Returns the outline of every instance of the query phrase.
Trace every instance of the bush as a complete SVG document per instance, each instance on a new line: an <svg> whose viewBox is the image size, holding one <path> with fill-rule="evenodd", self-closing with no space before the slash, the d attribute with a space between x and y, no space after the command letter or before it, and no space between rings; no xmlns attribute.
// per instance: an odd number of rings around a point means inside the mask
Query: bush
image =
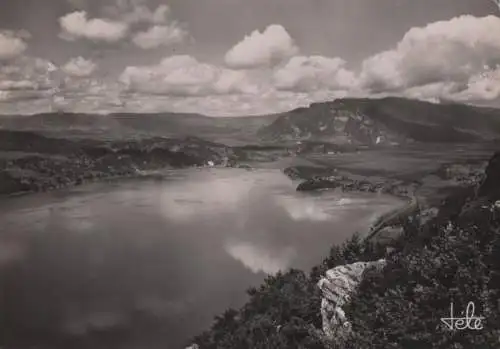
<svg viewBox="0 0 500 349"><path fill-rule="evenodd" d="M363 243L360 236L356 234L342 245L332 247L329 256L319 265L313 268L309 275L299 270L294 269L267 277L263 284L258 288L252 288L247 291L249 299L246 305L240 310L231 309L216 318L210 330L192 340L203 349L246 348L284 348L301 348L320 349L327 348L330 344L324 342L321 330L322 326L321 311L321 293L316 284L320 277L326 270L337 266L362 260L366 261L380 258L383 254L382 247L367 243Z"/></svg>
<svg viewBox="0 0 500 349"><path fill-rule="evenodd" d="M404 249L391 256L382 275L370 274L366 275L350 305L345 310L352 322L354 334L348 348L358 349L371 348L494 348L500 346L499 338L500 322L498 303L500 286L500 222L497 216L487 208L482 208L465 218L457 217L453 223L432 227L433 236L425 241L421 248ZM459 311L464 311L471 300L476 306L475 316L485 316L484 329L480 331L449 331L439 319L449 316L451 302L454 303L455 317Z"/></svg>
<svg viewBox="0 0 500 349"><path fill-rule="evenodd" d="M479 349L500 348L500 211L493 203L500 198L499 187L495 181L500 173L500 152L490 162L486 179L480 188L467 188L458 190L444 201L437 217L422 225L416 214L403 224L404 233L392 246L395 250L386 256L386 250L380 245L364 242L356 235L341 246L332 247L328 257L308 274L294 270L268 277L260 288L253 288L248 291L250 298L247 304L239 311L231 310L218 317L210 330L195 339L202 349L247 348L260 348L399 349ZM321 295L316 285L320 277L330 268L359 261L373 261L385 256L388 263L382 272L366 271L357 293L344 308L353 330L349 341L341 347L324 339L321 332L320 304ZM441 318L450 316L450 303L454 303L455 317L463 316L469 302L474 302L476 307L474 315L485 317L482 330L451 331L441 322Z"/></svg>

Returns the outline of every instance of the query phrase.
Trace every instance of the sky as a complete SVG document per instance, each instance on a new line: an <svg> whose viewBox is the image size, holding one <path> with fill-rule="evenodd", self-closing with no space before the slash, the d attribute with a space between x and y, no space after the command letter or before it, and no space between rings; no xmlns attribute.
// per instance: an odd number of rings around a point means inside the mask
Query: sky
<svg viewBox="0 0 500 349"><path fill-rule="evenodd" d="M314 102L349 96L355 97L395 95L438 102L448 100L500 107L500 6L489 0L172 0L0 0L0 113L31 113L50 110L97 112L126 111L149 112L163 111L194 112L215 116L278 113Z"/></svg>

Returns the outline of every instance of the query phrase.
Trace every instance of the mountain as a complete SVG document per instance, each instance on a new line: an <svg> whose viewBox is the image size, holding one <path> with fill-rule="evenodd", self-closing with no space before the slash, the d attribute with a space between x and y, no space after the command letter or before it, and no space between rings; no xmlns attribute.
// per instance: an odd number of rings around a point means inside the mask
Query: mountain
<svg viewBox="0 0 500 349"><path fill-rule="evenodd" d="M341 144L367 145L380 144L400 144L417 141L422 142L467 142L500 139L500 109L472 106L446 102L438 104L400 98L391 97L380 99L368 99L354 98L338 99L330 102L314 103L309 106L274 115L235 117L210 117L198 114L165 113L117 113L105 115L73 113L48 113L23 116L18 115L0 116L0 129L43 132L53 136L79 136L87 138L91 136L100 136L108 138L131 138L155 136L180 137L193 136L230 145L255 144L259 142L275 142L303 140Z"/></svg>
<svg viewBox="0 0 500 349"><path fill-rule="evenodd" d="M261 128L258 133L261 139L278 141L289 140L318 140L336 143L373 144L383 143L388 144L400 144L414 141L425 142L465 142L491 140L500 138L500 109L488 108L449 103L443 104L436 104L420 101L392 97L380 99L357 99L353 98L339 99L331 102L317 103L312 104L308 107L300 108L277 115L275 121L269 125Z"/></svg>

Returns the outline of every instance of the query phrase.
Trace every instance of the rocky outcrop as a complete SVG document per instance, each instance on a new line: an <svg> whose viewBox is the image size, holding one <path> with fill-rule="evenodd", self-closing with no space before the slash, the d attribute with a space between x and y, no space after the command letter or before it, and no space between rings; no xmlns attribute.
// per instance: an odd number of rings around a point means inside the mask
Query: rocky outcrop
<svg viewBox="0 0 500 349"><path fill-rule="evenodd" d="M385 265L386 261L383 259L371 262L358 262L351 264L336 267L327 271L324 277L318 282L318 286L322 292L322 297L321 310L324 334L329 339L339 343L347 340L351 330L349 322L342 307L351 299L363 277L364 272L369 269L382 269Z"/></svg>

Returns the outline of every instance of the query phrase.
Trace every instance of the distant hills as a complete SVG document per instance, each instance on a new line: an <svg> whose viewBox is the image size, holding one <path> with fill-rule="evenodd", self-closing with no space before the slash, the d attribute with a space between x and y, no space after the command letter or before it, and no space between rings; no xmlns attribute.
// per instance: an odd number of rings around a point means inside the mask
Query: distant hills
<svg viewBox="0 0 500 349"><path fill-rule="evenodd" d="M90 137L102 136L108 138L120 138L160 136L169 137L176 137L193 136L200 137L210 140L231 143L255 143L257 131L262 127L267 125L274 121L274 117L264 116L240 117L221 117L217 118L196 114L166 113L117 113L106 115L57 112L29 115L8 115L0 116L0 129L22 131L29 131L42 132L50 135L78 137Z"/></svg>
<svg viewBox="0 0 500 349"><path fill-rule="evenodd" d="M467 142L500 139L500 109L472 106L452 103L436 104L421 101L390 97L392 98L374 99L346 98L329 102L315 103L309 106L274 115L243 117L223 117L217 118L194 114L165 113L149 114L120 113L105 115L62 113L49 113L26 116L0 116L0 128L18 130L51 132L77 136L100 135L119 138L145 135L164 136L195 136L214 141L233 143L245 143L295 141L306 140L345 144L401 144L411 142Z"/></svg>

